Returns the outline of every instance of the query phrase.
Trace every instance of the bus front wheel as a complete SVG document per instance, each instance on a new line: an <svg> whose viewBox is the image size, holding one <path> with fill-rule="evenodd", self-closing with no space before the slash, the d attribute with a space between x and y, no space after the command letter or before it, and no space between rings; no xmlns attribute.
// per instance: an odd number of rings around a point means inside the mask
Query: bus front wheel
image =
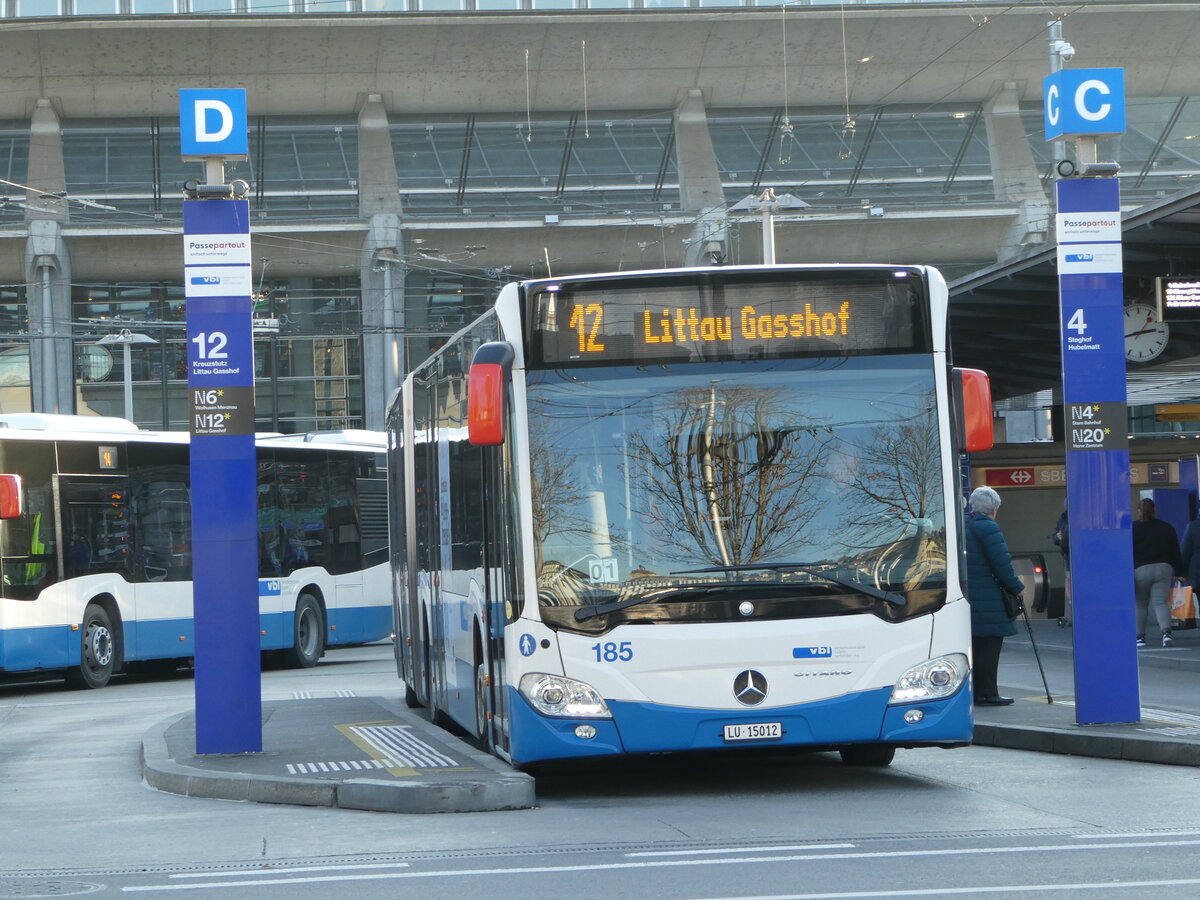
<svg viewBox="0 0 1200 900"><path fill-rule="evenodd" d="M303 593L298 600L295 614L293 642L292 648L286 654L289 663L295 668L310 668L316 665L325 650L325 620L319 603L311 594Z"/></svg>
<svg viewBox="0 0 1200 900"><path fill-rule="evenodd" d="M487 705L488 681L487 670L481 661L476 667L475 680L475 740L484 750L488 750L488 712Z"/></svg>
<svg viewBox="0 0 1200 900"><path fill-rule="evenodd" d="M855 766L884 767L890 765L894 758L895 752L895 747L883 745L862 745L847 747L839 750L843 764Z"/></svg>
<svg viewBox="0 0 1200 900"><path fill-rule="evenodd" d="M79 666L66 671L66 682L73 687L83 689L95 689L103 687L108 683L115 669L116 661L116 637L110 617L102 606L91 604L86 608L81 628L81 660Z"/></svg>

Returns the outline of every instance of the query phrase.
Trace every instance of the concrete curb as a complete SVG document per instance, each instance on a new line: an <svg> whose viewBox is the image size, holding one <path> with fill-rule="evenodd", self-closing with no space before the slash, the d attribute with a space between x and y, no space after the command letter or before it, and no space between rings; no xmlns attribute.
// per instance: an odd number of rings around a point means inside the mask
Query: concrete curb
<svg viewBox="0 0 1200 900"><path fill-rule="evenodd" d="M1200 766L1200 744L1129 735L1089 733L1088 726L1078 726L1078 733L1047 727L998 725L975 722L973 743L978 745L1099 758L1173 765Z"/></svg>
<svg viewBox="0 0 1200 900"><path fill-rule="evenodd" d="M192 714L185 712L163 721L147 731L141 740L140 757L142 773L147 784L155 789L191 797L417 814L528 809L536 804L534 778L508 768L503 762L464 746L455 748L455 752L470 758L471 764L483 770L479 778L456 777L453 781L439 781L429 775L407 783L365 778L334 780L210 771L179 762L169 756L166 731ZM447 737L440 729L437 738L444 742ZM433 728L422 721L416 727Z"/></svg>

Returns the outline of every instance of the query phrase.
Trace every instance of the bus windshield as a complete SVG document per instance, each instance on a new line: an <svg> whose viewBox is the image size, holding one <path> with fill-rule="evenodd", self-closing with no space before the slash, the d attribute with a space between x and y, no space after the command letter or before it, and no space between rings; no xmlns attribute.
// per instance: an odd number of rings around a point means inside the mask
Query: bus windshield
<svg viewBox="0 0 1200 900"><path fill-rule="evenodd" d="M604 630L622 622L727 621L749 614L743 604L755 604L758 619L870 613L893 621L928 611L944 602L946 585L945 514L932 356L915 354L536 371L527 376L537 583L542 619L553 627L585 631Z"/></svg>

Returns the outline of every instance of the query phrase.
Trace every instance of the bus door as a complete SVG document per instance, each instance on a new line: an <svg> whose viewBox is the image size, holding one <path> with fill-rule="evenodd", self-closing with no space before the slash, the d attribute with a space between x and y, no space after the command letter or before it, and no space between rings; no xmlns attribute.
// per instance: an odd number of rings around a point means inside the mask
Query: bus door
<svg viewBox="0 0 1200 900"><path fill-rule="evenodd" d="M415 652L414 668L419 674L417 685L411 685L422 702L431 705L435 690L445 682L437 675L442 671L438 639L441 633L437 594L440 584L442 566L438 514L439 507L437 491L438 477L436 435L433 420L434 382L427 377L413 379L413 463L411 475L412 501L415 510L413 534L410 543L415 552L414 564L410 565L409 576L415 578L415 590L411 589L416 602L412 617L414 630L412 646Z"/></svg>
<svg viewBox="0 0 1200 900"><path fill-rule="evenodd" d="M136 658L172 658L194 656L192 613L192 571L190 471L184 462L136 466L130 485L130 506L133 522L130 568L138 618Z"/></svg>
<svg viewBox="0 0 1200 900"><path fill-rule="evenodd" d="M0 441L0 472L19 475L23 481L24 509L21 517L0 521L0 596L23 600L35 600L42 589L58 581L60 575L58 562L56 501L52 475L55 459L53 444L37 441Z"/></svg>
<svg viewBox="0 0 1200 900"><path fill-rule="evenodd" d="M106 573L116 574L126 585L131 579L131 523L128 477L122 476L86 475L61 475L56 477L59 545L58 564L61 579L68 580ZM116 598L124 621L136 622L136 603L131 590ZM136 633L129 629L123 635L123 657L137 656ZM82 596L78 612L81 617L88 597Z"/></svg>
<svg viewBox="0 0 1200 900"><path fill-rule="evenodd" d="M492 740L495 747L508 753L511 741L505 655L505 628L520 616L521 578L522 567L519 540L518 518L519 500L513 476L513 448L510 398L506 406L505 434L510 438L499 446L482 448L482 517L484 525L484 566L486 585L486 650L492 709Z"/></svg>

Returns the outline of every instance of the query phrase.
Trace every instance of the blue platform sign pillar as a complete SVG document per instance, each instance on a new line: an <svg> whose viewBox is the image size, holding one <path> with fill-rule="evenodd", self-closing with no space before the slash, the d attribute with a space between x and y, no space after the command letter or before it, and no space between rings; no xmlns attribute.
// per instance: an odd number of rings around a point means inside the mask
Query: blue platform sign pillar
<svg viewBox="0 0 1200 900"><path fill-rule="evenodd" d="M262 750L260 644L258 582L256 465L254 435L254 362L252 332L252 286L248 202L222 187L224 160L244 157L246 150L245 91L181 90L181 141L184 158L204 162L207 184L194 192L207 198L184 201L184 278L187 307L187 343L192 522L193 603L195 630L196 751L201 754L258 752Z"/></svg>
<svg viewBox="0 0 1200 900"><path fill-rule="evenodd" d="M1108 177L1066 177L1056 182L1058 261L1067 491L1071 554L1076 720L1080 724L1132 722L1141 719L1135 629L1131 525L1131 492L1123 318L1124 303L1119 192L1115 164L1097 165L1094 155L1095 135L1124 131L1123 79L1110 74L1121 70L1062 71L1046 80L1046 140L1069 136L1081 143L1080 175L1103 171Z"/></svg>

